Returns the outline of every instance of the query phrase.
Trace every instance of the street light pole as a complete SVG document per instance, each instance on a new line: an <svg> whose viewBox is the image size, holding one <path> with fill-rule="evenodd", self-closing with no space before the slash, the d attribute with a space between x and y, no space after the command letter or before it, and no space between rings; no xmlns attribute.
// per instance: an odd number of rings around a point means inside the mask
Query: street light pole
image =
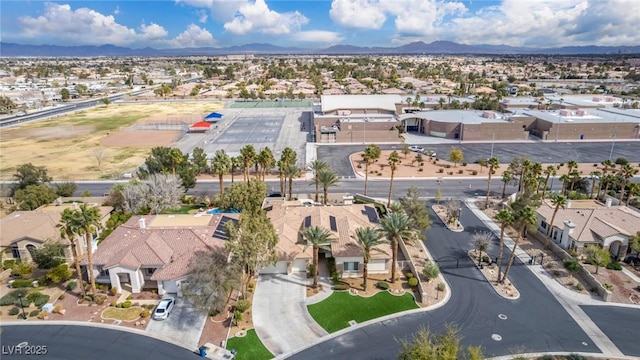
<svg viewBox="0 0 640 360"><path fill-rule="evenodd" d="M494 145L495 137L495 133L493 133L492 136L491 151L490 158L493 158Z"/></svg>
<svg viewBox="0 0 640 360"><path fill-rule="evenodd" d="M615 142L616 136L616 132L614 132L612 136L612 143L610 151L609 160L612 160L612 157L614 149Z"/></svg>
<svg viewBox="0 0 640 360"><path fill-rule="evenodd" d="M27 319L24 309L23 301L22 298L22 294L18 294L19 300L21 306L22 312L22 319L25 320Z"/></svg>

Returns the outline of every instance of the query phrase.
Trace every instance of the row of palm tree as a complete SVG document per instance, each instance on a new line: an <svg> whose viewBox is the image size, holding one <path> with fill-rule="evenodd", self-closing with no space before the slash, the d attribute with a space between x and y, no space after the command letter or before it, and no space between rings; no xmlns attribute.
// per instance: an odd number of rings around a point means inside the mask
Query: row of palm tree
<svg viewBox="0 0 640 360"><path fill-rule="evenodd" d="M537 218L536 213L533 207L526 205L515 214L511 209L503 209L496 215L496 219L500 224L499 252L498 257L498 265L497 282L502 283L507 278L514 261L517 247L524 236L529 227L535 225ZM504 251L504 236L506 228L514 224L519 224L517 231L518 232L509 258L503 275L502 273L502 266Z"/></svg>
<svg viewBox="0 0 640 360"><path fill-rule="evenodd" d="M91 235L101 228L101 215L98 207L88 205L84 202L76 209L72 209L68 208L63 211L60 222L57 226L60 230L61 237L68 240L71 246L73 258L78 278L78 284L84 298L86 293L81 271L80 266L81 259L78 253L76 241L76 237L84 237L86 244L86 250L88 271L88 277L92 298L95 299L96 294L95 275L93 269L92 242L93 236Z"/></svg>
<svg viewBox="0 0 640 360"><path fill-rule="evenodd" d="M357 246L363 252L363 287L367 289L368 265L374 252L384 253L378 246L386 243L390 244L392 251L391 282L395 284L399 242L404 241L412 242L416 237L412 225L412 221L403 211L397 211L386 214L381 220L381 227L377 229L370 227L357 228L350 237L356 241L349 246ZM330 245L335 239L330 231L320 226L310 226L300 231L300 233L306 241L308 246L312 246L313 258L313 288L317 287L318 283L318 262L320 249L330 250Z"/></svg>

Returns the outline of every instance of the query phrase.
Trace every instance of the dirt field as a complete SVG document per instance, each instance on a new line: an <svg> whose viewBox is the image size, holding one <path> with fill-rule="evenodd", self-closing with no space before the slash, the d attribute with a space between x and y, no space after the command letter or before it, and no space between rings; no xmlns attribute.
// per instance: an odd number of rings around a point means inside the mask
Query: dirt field
<svg viewBox="0 0 640 360"><path fill-rule="evenodd" d="M152 146L169 146L179 135L179 131L132 130L133 125L156 124L193 123L199 121L204 115L222 108L222 104L215 102L186 102L184 103L154 103L114 104L94 108L61 117L29 123L20 126L3 129L0 133L0 180L10 180L17 165L31 162L38 166L46 166L49 174L56 180L89 180L105 178L110 179L118 178L124 173L129 172L143 162ZM98 157L104 158L102 165L98 166Z"/></svg>

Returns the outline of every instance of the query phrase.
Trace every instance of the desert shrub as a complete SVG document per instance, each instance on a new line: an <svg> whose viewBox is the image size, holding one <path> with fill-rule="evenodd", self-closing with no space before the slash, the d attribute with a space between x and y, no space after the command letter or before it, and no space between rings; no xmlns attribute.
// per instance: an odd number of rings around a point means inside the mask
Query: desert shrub
<svg viewBox="0 0 640 360"><path fill-rule="evenodd" d="M580 270L582 266L581 265L579 261L575 258L568 258L570 259L565 259L563 263L565 268L566 269L570 272L574 273Z"/></svg>
<svg viewBox="0 0 640 360"><path fill-rule="evenodd" d="M584 285L583 287L582 283L578 282L576 285L576 289L579 291L583 291L584 289Z"/></svg>
<svg viewBox="0 0 640 360"><path fill-rule="evenodd" d="M19 304L19 296L17 295L21 295L24 298L28 292L28 290L26 289L18 289L10 292L0 298L0 306L4 306L8 305Z"/></svg>
<svg viewBox="0 0 640 360"><path fill-rule="evenodd" d="M62 264L53 268L47 272L46 277L49 280L54 283L60 283L66 281L71 277L72 273L68 268L68 264Z"/></svg>
<svg viewBox="0 0 640 360"><path fill-rule="evenodd" d="M109 291L112 296L115 296L117 293L117 289L116 287L112 287Z"/></svg>
<svg viewBox="0 0 640 360"><path fill-rule="evenodd" d="M131 301L127 301L129 300L125 301L126 302L122 303L122 307L125 308L130 308L132 305Z"/></svg>
<svg viewBox="0 0 640 360"><path fill-rule="evenodd" d="M61 304L57 304L53 309L52 313L56 313L60 314L63 309L63 308Z"/></svg>
<svg viewBox="0 0 640 360"><path fill-rule="evenodd" d="M30 263L16 262L12 269L11 274L13 276L22 276L22 277L30 275L33 271L34 267L33 268L33 264Z"/></svg>
<svg viewBox="0 0 640 360"><path fill-rule="evenodd" d="M142 318L146 318L150 316L150 311L147 309L143 309L140 313L140 315Z"/></svg>
<svg viewBox="0 0 640 360"><path fill-rule="evenodd" d="M542 356L541 356L536 359L538 360L555 360L555 357L552 355L547 354Z"/></svg>
<svg viewBox="0 0 640 360"><path fill-rule="evenodd" d="M412 272L408 272L405 274L408 279L413 278L414 276Z"/></svg>
<svg viewBox="0 0 640 360"><path fill-rule="evenodd" d="M489 256L485 255L483 256L482 257L482 262L489 263L491 262L489 261L491 261Z"/></svg>
<svg viewBox="0 0 640 360"><path fill-rule="evenodd" d="M17 262L19 262L19 260L11 259L6 259L8 260L4 260L3 265L3 269L13 269Z"/></svg>
<svg viewBox="0 0 640 360"><path fill-rule="evenodd" d="M560 276L562 274L559 270L555 270L552 272L554 276Z"/></svg>
<svg viewBox="0 0 640 360"><path fill-rule="evenodd" d="M47 303L49 301L50 297L49 295L38 292L32 292L34 293L29 293L25 298L26 302L31 303L33 303L35 307L39 308L43 305Z"/></svg>
<svg viewBox="0 0 640 360"><path fill-rule="evenodd" d="M605 289L609 291L613 291L614 287L614 286L608 283L603 283L602 285Z"/></svg>
<svg viewBox="0 0 640 360"><path fill-rule="evenodd" d="M237 310L235 311L234 312L234 320L236 324L237 325L243 318L242 313Z"/></svg>
<svg viewBox="0 0 640 360"><path fill-rule="evenodd" d="M93 302L93 300L94 300L92 295L91 294L87 294L84 298L84 300L89 302Z"/></svg>
<svg viewBox="0 0 640 360"><path fill-rule="evenodd" d="M615 270L619 271L622 270L622 265L618 262L612 262L608 264L607 264L606 268L611 270Z"/></svg>
<svg viewBox="0 0 640 360"><path fill-rule="evenodd" d="M29 313L29 317L34 317L38 315L39 315L40 311L41 310L34 310Z"/></svg>
<svg viewBox="0 0 640 360"><path fill-rule="evenodd" d="M235 309L243 313L249 309L251 305L249 301L245 300L238 300L235 305Z"/></svg>
<svg viewBox="0 0 640 360"><path fill-rule="evenodd" d="M116 301L112 301L110 304L111 307L117 307L117 305L118 305Z"/></svg>
<svg viewBox="0 0 640 360"><path fill-rule="evenodd" d="M33 261L37 264L38 268L43 269L51 269L63 264L66 260L64 256L64 245L57 243L45 243L44 245L37 249L32 253Z"/></svg>
<svg viewBox="0 0 640 360"><path fill-rule="evenodd" d="M472 173L472 175L477 175L478 173L478 171L477 170L473 170Z"/></svg>
<svg viewBox="0 0 640 360"><path fill-rule="evenodd" d="M106 296L104 295L97 295L95 299L96 306L97 305L103 305L106 300Z"/></svg>
<svg viewBox="0 0 640 360"><path fill-rule="evenodd" d="M24 288L31 287L32 285L33 280L29 279L17 279L15 280L14 280L11 286L13 288Z"/></svg>
<svg viewBox="0 0 640 360"><path fill-rule="evenodd" d="M38 319L43 320L48 316L48 312L46 311L40 311L40 312L37 317Z"/></svg>
<svg viewBox="0 0 640 360"><path fill-rule="evenodd" d="M451 165L450 164L446 164L445 167L447 169L451 168Z"/></svg>
<svg viewBox="0 0 640 360"><path fill-rule="evenodd" d="M437 263L430 261L432 262L427 262L424 266L423 270L423 274L427 279L428 282L432 279L436 278L439 274L439 268L437 264Z"/></svg>
<svg viewBox="0 0 640 360"><path fill-rule="evenodd" d="M564 359L569 360L586 360L587 358L581 355L577 354L570 354L564 357L566 358Z"/></svg>
<svg viewBox="0 0 640 360"><path fill-rule="evenodd" d="M469 165L468 164L467 162L464 162L460 165L465 166Z"/></svg>
<svg viewBox="0 0 640 360"><path fill-rule="evenodd" d="M446 287L444 283L439 283L437 286L437 290L440 291L444 291Z"/></svg>
<svg viewBox="0 0 640 360"><path fill-rule="evenodd" d="M67 284L66 288L68 291L72 291L77 288L77 283L74 281L72 281Z"/></svg>
<svg viewBox="0 0 640 360"><path fill-rule="evenodd" d="M389 284L387 282L383 281L380 281L376 283L376 285L379 289L383 290L387 290L389 288Z"/></svg>
<svg viewBox="0 0 640 360"><path fill-rule="evenodd" d="M59 299L62 300L65 298L65 294L63 292L61 295L60 293Z"/></svg>
<svg viewBox="0 0 640 360"><path fill-rule="evenodd" d="M132 299L132 295L128 295L126 299L127 300L131 300Z"/></svg>
<svg viewBox="0 0 640 360"><path fill-rule="evenodd" d="M340 283L333 285L333 289L339 291L347 290L351 287L348 284Z"/></svg>
<svg viewBox="0 0 640 360"><path fill-rule="evenodd" d="M449 175L453 175L453 171L450 171L446 173Z"/></svg>
<svg viewBox="0 0 640 360"><path fill-rule="evenodd" d="M458 172L458 174L463 174L464 170L463 169L459 169Z"/></svg>
<svg viewBox="0 0 640 360"><path fill-rule="evenodd" d="M408 280L408 285L412 287L414 287L418 285L418 279L414 277L413 277L409 279Z"/></svg>
<svg viewBox="0 0 640 360"><path fill-rule="evenodd" d="M423 172L425 170L423 168L419 168L418 170L419 172Z"/></svg>
<svg viewBox="0 0 640 360"><path fill-rule="evenodd" d="M20 313L20 309L17 307L13 307L8 311L8 315L14 316L19 314Z"/></svg>
<svg viewBox="0 0 640 360"><path fill-rule="evenodd" d="M215 309L211 309L208 314L211 317L217 316L219 313L219 311Z"/></svg>
<svg viewBox="0 0 640 360"><path fill-rule="evenodd" d="M444 171L444 169L443 168L439 168L438 171L438 173L443 173Z"/></svg>

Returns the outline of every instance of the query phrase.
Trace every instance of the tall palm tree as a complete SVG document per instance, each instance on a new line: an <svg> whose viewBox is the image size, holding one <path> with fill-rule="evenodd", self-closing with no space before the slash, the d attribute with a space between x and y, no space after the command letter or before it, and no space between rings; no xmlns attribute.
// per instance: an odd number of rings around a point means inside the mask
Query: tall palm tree
<svg viewBox="0 0 640 360"><path fill-rule="evenodd" d="M61 238L66 239L70 242L73 257L77 276L78 278L78 284L83 298L85 297L86 293L80 265L80 260L77 248L76 235L80 232L78 228L76 228L76 223L74 220L75 213L70 209L66 208L61 215L60 223L56 225L60 229Z"/></svg>
<svg viewBox="0 0 640 360"><path fill-rule="evenodd" d="M372 252L376 252L385 253L385 252L377 248L385 242L383 234L379 231L371 227L365 227L363 228L357 228L351 236L356 242L356 246L362 250L363 254L363 286L365 291L367 288L368 264L371 259Z"/></svg>
<svg viewBox="0 0 640 360"><path fill-rule="evenodd" d="M620 204L623 204L623 202L625 191L626 186L630 178L637 174L638 170L634 168L630 165L628 164L624 164L619 171L619 175L623 178L622 186L621 184Z"/></svg>
<svg viewBox="0 0 640 360"><path fill-rule="evenodd" d="M521 171L519 175L518 193L525 190L523 184L523 182L532 165L532 161L526 158L522 161L521 167Z"/></svg>
<svg viewBox="0 0 640 360"><path fill-rule="evenodd" d="M395 284L396 276L397 258L399 242L403 240L413 241L414 237L414 234L412 230L412 222L408 216L403 212L392 212L394 213L389 213L381 219L381 231L384 235L391 245L392 251L392 267L391 282Z"/></svg>
<svg viewBox="0 0 640 360"><path fill-rule="evenodd" d="M501 181L503 182L503 186L502 193L501 197L504 199L506 194L506 188L507 184L513 180L513 176L511 172L509 171L504 171L502 175L502 177Z"/></svg>
<svg viewBox="0 0 640 360"><path fill-rule="evenodd" d="M288 180L288 199L292 201L292 196L293 180L294 178L299 176L301 171L299 168L292 164L289 165L283 169L283 173L284 177Z"/></svg>
<svg viewBox="0 0 640 360"><path fill-rule="evenodd" d="M367 196L368 186L368 182L369 166L379 158L381 154L381 149L376 145L368 145L365 149L362 155L365 162L365 182L364 195Z"/></svg>
<svg viewBox="0 0 640 360"><path fill-rule="evenodd" d="M317 182L323 189L323 204L326 205L328 200L328 188L332 186L336 186L339 182L339 178L335 172L329 168L326 168L319 171L317 177Z"/></svg>
<svg viewBox="0 0 640 360"><path fill-rule="evenodd" d="M603 183L606 183L605 179L608 179L607 176L610 170L614 170L616 165L613 161L612 161L608 159L601 162L602 167L603 165L602 172L602 176L598 186L597 197L599 197L601 192ZM608 190L605 190L605 196L607 191Z"/></svg>
<svg viewBox="0 0 640 360"><path fill-rule="evenodd" d="M536 224L536 215L535 211L532 207L527 205L518 212L515 217L516 222L519 222L520 225L518 230L518 234L515 241L505 270L504 275L501 280L503 281L508 278L508 273L509 273L514 260L517 247L520 241L521 241L528 226Z"/></svg>
<svg viewBox="0 0 640 360"><path fill-rule="evenodd" d="M495 170L499 165L499 161L497 157L491 157L488 162L489 169L488 174L487 190L486 194L485 207L489 207L489 199L491 187L491 182L492 176Z"/></svg>
<svg viewBox="0 0 640 360"><path fill-rule="evenodd" d="M538 193L540 188L539 185L540 179L539 179L543 172L542 165L540 162L535 162L531 165L530 172L531 176L535 179L537 184L536 187L536 193Z"/></svg>
<svg viewBox="0 0 640 360"><path fill-rule="evenodd" d="M601 180L602 176L602 172L595 170L597 171L592 171L590 174L590 176L592 184L590 194L590 198L593 198L593 196L595 192L595 187L597 182L599 183Z"/></svg>
<svg viewBox="0 0 640 360"><path fill-rule="evenodd" d="M87 250L88 270L89 279L91 286L91 293L95 299L96 293L95 277L93 264L92 245L92 235L96 230L101 228L102 226L100 221L101 217L100 211L98 207L90 206L83 202L78 209L74 210L74 214L71 218L71 226L78 230L78 235L84 235L85 237Z"/></svg>
<svg viewBox="0 0 640 360"><path fill-rule="evenodd" d="M243 169L243 177L245 182L249 182L249 170L254 163L256 157L256 153L255 149L253 145L249 144L244 146L240 151L240 155L242 159Z"/></svg>
<svg viewBox="0 0 640 360"><path fill-rule="evenodd" d="M391 198L392 194L394 177L398 165L401 161L399 157L398 152L394 150L389 156L388 159L388 163L390 167L391 171L390 185L389 190L387 206L389 206L391 202Z"/></svg>
<svg viewBox="0 0 640 360"><path fill-rule="evenodd" d="M555 194L551 199L552 204L554 207L554 211L550 222L548 225L546 240L546 248L549 249L551 240L550 238L553 226L554 221L557 213L560 208L565 209L569 200L564 196L560 194Z"/></svg>
<svg viewBox="0 0 640 360"><path fill-rule="evenodd" d="M508 209L503 209L496 215L496 219L500 224L500 235L499 244L498 265L497 263L498 269L497 282L502 282L501 275L502 269L502 265L504 249L504 235L506 227L510 226L514 221L514 215L512 211Z"/></svg>
<svg viewBox="0 0 640 360"><path fill-rule="evenodd" d="M256 163L260 165L260 174L259 178L261 178L264 182L266 174L269 170L275 166L275 158L270 148L264 147L257 155L256 159Z"/></svg>
<svg viewBox="0 0 640 360"><path fill-rule="evenodd" d="M570 181L570 185L569 192L572 192L577 181L580 180L581 176L581 171L578 171L577 169L575 170L574 170L569 173Z"/></svg>
<svg viewBox="0 0 640 360"><path fill-rule="evenodd" d="M213 173L218 175L219 184L220 190L220 194L224 194L224 182L223 178L225 174L229 173L232 167L232 160L223 149L220 149L215 152L213 159L211 161L211 170Z"/></svg>
<svg viewBox="0 0 640 360"><path fill-rule="evenodd" d="M312 246L313 252L313 288L317 288L318 284L318 267L319 249L330 250L330 243L335 241L330 231L324 228L317 226L310 226L300 231L300 233L306 240L306 246Z"/></svg>
<svg viewBox="0 0 640 360"><path fill-rule="evenodd" d="M318 159L311 161L308 166L310 170L312 170L314 175L314 179L313 184L315 184L315 200L314 200L317 204L319 201L319 188L320 184L318 181L318 174L321 170L326 169L330 166L325 161L317 160Z"/></svg>
<svg viewBox="0 0 640 360"><path fill-rule="evenodd" d="M291 147L286 147L283 151L277 164L279 173L280 187L281 194L285 197L286 189L286 178L283 171L291 165L295 165L297 162L297 154Z"/></svg>
<svg viewBox="0 0 640 360"><path fill-rule="evenodd" d="M556 167L552 165L550 165L544 170L544 174L546 175L542 194L541 199L544 199L545 194L548 186L549 178L553 176L554 178L557 174Z"/></svg>
<svg viewBox="0 0 640 360"><path fill-rule="evenodd" d="M559 177L560 181L562 181L562 188L560 194L564 195L567 191L568 187L568 182L570 182L570 177L568 174L564 174Z"/></svg>
<svg viewBox="0 0 640 360"><path fill-rule="evenodd" d="M606 184L605 185L604 191L603 194L603 198L606 198L609 188L610 185L616 181L616 179L615 175L611 174L608 174L603 176L602 183Z"/></svg>
<svg viewBox="0 0 640 360"><path fill-rule="evenodd" d="M231 177L231 183L234 183L234 175L236 171L242 168L242 159L240 156L230 157L231 161L231 165L230 169Z"/></svg>

